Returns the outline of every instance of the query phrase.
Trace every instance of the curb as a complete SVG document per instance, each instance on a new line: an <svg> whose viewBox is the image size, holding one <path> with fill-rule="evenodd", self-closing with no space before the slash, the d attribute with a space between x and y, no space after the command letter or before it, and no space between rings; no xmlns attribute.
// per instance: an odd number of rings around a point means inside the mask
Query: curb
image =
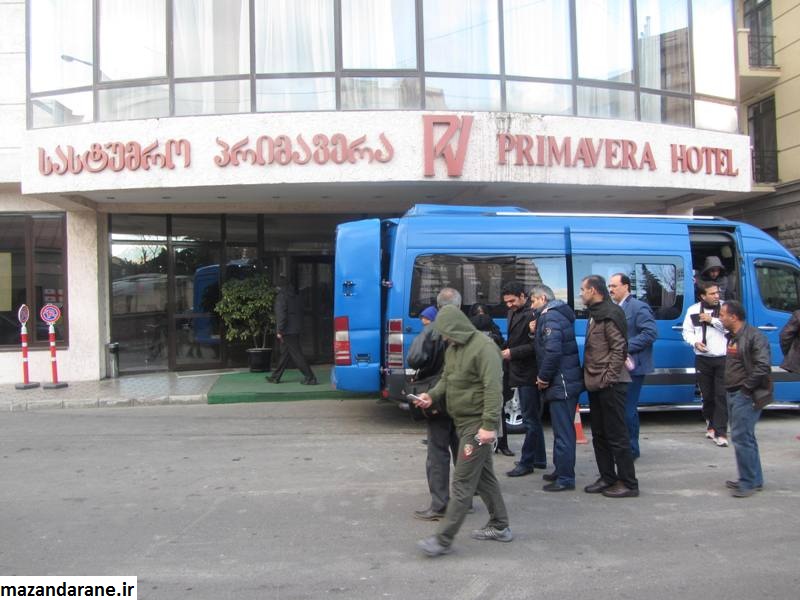
<svg viewBox="0 0 800 600"><path fill-rule="evenodd" d="M175 395L156 397L136 398L100 397L93 399L52 399L18 402L11 401L8 410L12 412L18 412L42 410L67 409L108 408L147 406L172 405L208 404L207 394L195 394L193 395Z"/></svg>

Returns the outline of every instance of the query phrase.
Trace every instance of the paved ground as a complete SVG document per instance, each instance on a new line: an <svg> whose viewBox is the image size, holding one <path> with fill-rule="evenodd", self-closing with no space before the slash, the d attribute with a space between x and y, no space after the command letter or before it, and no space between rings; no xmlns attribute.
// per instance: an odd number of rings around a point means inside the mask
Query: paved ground
<svg viewBox="0 0 800 600"><path fill-rule="evenodd" d="M800 440L800 416L769 413L759 426L767 489L749 500L728 496L722 482L734 475L733 449L719 449L705 439L698 414L644 415L642 458L636 463L643 493L639 499L613 500L577 492L550 494L541 491L540 473L517 479L500 478L517 539L509 544L471 541L466 534L486 521L484 507L469 517L452 555L433 560L418 556L413 544L434 528L409 516L427 503L421 429L391 405L361 400L25 411L0 412L0 463L3 485L0 489L0 572L7 575L138 575L140 598L186 599L413 598L503 599L554 598L760 598L796 598L800 582L797 553L800 548ZM578 449L578 484L593 482L596 473L589 445ZM511 468L514 460L501 457L495 462L498 472Z"/></svg>

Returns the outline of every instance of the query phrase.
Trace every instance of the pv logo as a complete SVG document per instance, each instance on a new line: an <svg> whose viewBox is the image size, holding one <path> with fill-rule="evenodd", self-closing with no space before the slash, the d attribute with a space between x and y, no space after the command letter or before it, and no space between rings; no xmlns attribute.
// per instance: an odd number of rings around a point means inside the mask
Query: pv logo
<svg viewBox="0 0 800 600"><path fill-rule="evenodd" d="M463 166L468 145L472 125L474 117L470 116L459 117L454 115L424 115L423 119L424 129L424 176L429 177L435 177L434 160L438 157L443 157L446 163L448 176L453 177L461 177L463 170ZM434 143L434 129L435 125L446 125L447 129L438 141ZM459 133L458 144L455 151L450 143L458 132Z"/></svg>

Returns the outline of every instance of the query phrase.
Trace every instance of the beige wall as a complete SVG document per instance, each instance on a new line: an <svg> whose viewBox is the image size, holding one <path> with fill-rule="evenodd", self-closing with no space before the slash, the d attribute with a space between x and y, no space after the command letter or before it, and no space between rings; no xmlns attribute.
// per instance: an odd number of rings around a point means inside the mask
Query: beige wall
<svg viewBox="0 0 800 600"><path fill-rule="evenodd" d="M25 4L23 0L0 0L0 83L0 158L0 183L20 181L20 153L25 125Z"/></svg>
<svg viewBox="0 0 800 600"><path fill-rule="evenodd" d="M58 351L59 380L64 381L95 380L105 375L104 352L104 343L107 339L107 294L105 290L107 279L106 269L100 269L107 244L98 242L105 229L96 211L86 210L67 212L67 266L69 314L69 347ZM3 212L54 212L59 210L52 205L33 196L22 196L10 186L3 186L0 190L0 206ZM0 356L0 383L16 383L22 381L21 359L18 351L1 351ZM32 381L46 382L51 380L49 350L45 347L30 350L30 375Z"/></svg>
<svg viewBox="0 0 800 600"><path fill-rule="evenodd" d="M772 7L775 38L775 59L781 70L781 77L775 89L775 95L778 143L779 175L782 182L786 183L800 179L800 3L796 0L772 0Z"/></svg>
<svg viewBox="0 0 800 600"><path fill-rule="evenodd" d="M772 0L772 8L774 35L775 63L780 69L780 77L751 95L741 98L740 124L743 132L748 132L747 116L749 106L770 96L774 96L775 100L779 172L781 184L788 184L800 179L800 2L796 0ZM741 0L737 3L737 17L739 27L743 25L743 4ZM738 54L746 60L747 54L746 49Z"/></svg>

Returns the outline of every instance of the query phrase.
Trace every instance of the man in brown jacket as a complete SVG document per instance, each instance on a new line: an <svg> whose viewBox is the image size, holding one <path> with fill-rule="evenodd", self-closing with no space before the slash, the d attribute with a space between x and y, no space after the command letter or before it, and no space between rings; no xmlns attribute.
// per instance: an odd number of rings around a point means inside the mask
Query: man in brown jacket
<svg viewBox="0 0 800 600"><path fill-rule="evenodd" d="M627 386L631 379L625 365L627 354L627 326L624 311L610 300L609 294L604 277L597 275L590 275L582 280L580 291L581 297L589 312L584 351L584 382L589 394L591 424L594 452L600 475L596 482L585 487L585 493L599 493L612 498L634 497L639 495L639 491L625 418L625 405Z"/></svg>

